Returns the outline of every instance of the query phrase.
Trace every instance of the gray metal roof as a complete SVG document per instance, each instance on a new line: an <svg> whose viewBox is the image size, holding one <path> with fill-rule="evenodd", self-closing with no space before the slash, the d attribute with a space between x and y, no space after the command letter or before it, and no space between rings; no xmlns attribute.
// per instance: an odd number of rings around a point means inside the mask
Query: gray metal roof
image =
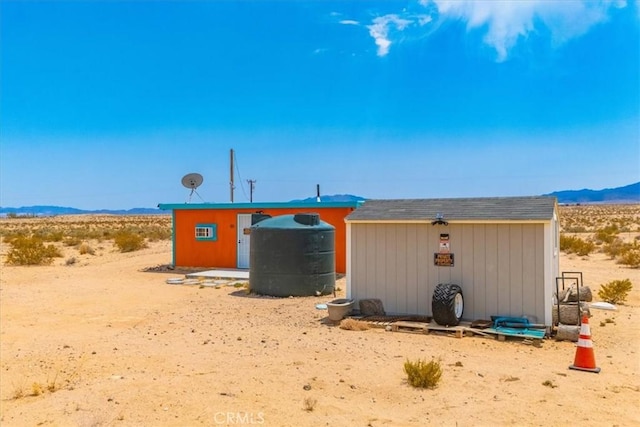
<svg viewBox="0 0 640 427"><path fill-rule="evenodd" d="M515 221L532 220L552 220L557 198L546 196L532 196L529 197L458 198L422 199L369 200L346 217L346 221L423 221L433 221L440 213L445 221L460 220L511 220Z"/></svg>

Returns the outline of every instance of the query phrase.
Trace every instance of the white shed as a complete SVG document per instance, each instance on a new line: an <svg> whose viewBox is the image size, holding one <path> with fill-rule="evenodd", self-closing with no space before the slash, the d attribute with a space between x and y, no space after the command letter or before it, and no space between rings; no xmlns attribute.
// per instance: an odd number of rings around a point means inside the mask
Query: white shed
<svg viewBox="0 0 640 427"><path fill-rule="evenodd" d="M490 319L490 316L529 317L540 323L552 325L552 308L556 279L559 275L559 240L558 211L556 197L517 197L381 200L370 200L347 216L347 297L355 299L376 298L382 300L386 313L432 315L432 293L438 284L449 283L460 285L464 298L464 311L461 318L468 320Z"/></svg>

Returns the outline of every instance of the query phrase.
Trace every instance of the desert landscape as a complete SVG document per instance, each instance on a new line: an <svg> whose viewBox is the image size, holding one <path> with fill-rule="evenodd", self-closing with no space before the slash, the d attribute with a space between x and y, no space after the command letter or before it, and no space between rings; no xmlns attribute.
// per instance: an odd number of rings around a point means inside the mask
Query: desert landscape
<svg viewBox="0 0 640 427"><path fill-rule="evenodd" d="M597 289L611 281L629 279L634 287L615 311L592 309L589 323L599 374L567 369L576 355L576 343L548 338L538 347L517 339L502 341L480 336L455 337L445 333L418 334L391 332L379 327L355 332L327 322L327 311L315 308L334 297L270 298L249 294L243 282L233 281L212 286L167 284L167 279L183 277L187 270L171 270L171 216L63 216L52 218L1 218L0 269L0 425L5 426L202 426L231 425L301 426L543 426L552 425L611 426L640 426L640 270L631 262L640 242L640 205L561 206L562 235L583 243L561 253L561 271L580 271L598 302ZM50 265L23 266L6 263L16 238L20 234L36 234L58 251ZM417 389L408 384L403 368L406 360L439 360L443 377L434 389ZM122 253L122 244L116 244L120 229L145 237L142 247ZM339 278L337 296L344 296L346 278Z"/></svg>

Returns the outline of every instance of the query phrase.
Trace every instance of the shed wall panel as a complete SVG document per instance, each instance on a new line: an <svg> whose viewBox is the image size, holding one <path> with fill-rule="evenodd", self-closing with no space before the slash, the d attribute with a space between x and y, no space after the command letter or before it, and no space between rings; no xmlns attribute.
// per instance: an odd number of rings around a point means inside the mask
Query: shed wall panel
<svg viewBox="0 0 640 427"><path fill-rule="evenodd" d="M407 285L406 301L405 304L407 313L417 313L418 307L417 301L418 293L417 251L417 241L418 233L416 224L406 224L406 262L404 270L406 275L404 279Z"/></svg>
<svg viewBox="0 0 640 427"><path fill-rule="evenodd" d="M486 260L486 226L474 225L473 228L473 261L472 270L473 284L472 306L473 311L479 319L488 319L487 304L487 284L486 279L487 275Z"/></svg>
<svg viewBox="0 0 640 427"><path fill-rule="evenodd" d="M368 236L371 240L371 250L374 251L375 266L371 269L376 272L371 279L372 287L375 291L370 297L377 298L384 300L386 296L386 289L385 289L387 265L387 254L385 250L387 238L384 229L375 225L372 225Z"/></svg>
<svg viewBox="0 0 640 427"><path fill-rule="evenodd" d="M486 276L485 312L489 315L498 313L498 294L499 296L498 287L498 264L498 225L487 225L485 228L485 253L486 265L485 278Z"/></svg>
<svg viewBox="0 0 640 427"><path fill-rule="evenodd" d="M463 226L460 232L461 238L460 247L458 251L459 255L460 277L453 277L453 283L457 283L461 286L464 298L469 302L469 307L465 307L465 311L477 313L478 309L475 296L476 292L475 286L474 267L474 226Z"/></svg>
<svg viewBox="0 0 640 427"><path fill-rule="evenodd" d="M396 303L398 307L402 307L402 311L408 312L409 308L409 292L411 292L407 278L407 260L410 258L415 259L415 254L409 255L408 247L409 243L407 239L407 224L403 224L397 228L395 253L396 263L394 283L403 283L406 285L396 287L396 289L403 290L396 293Z"/></svg>
<svg viewBox="0 0 640 427"><path fill-rule="evenodd" d="M497 231L498 269L497 281L498 291L498 305L496 315L504 315L508 314L511 297L510 280L511 280L509 271L511 254L510 246L510 240L509 225L507 225L498 227Z"/></svg>
<svg viewBox="0 0 640 427"><path fill-rule="evenodd" d="M521 223L508 226L509 234L509 249L510 253L509 266L509 283L510 295L509 312L521 313L523 308L523 287L522 283L523 275L523 236Z"/></svg>
<svg viewBox="0 0 640 427"><path fill-rule="evenodd" d="M523 226L523 260L522 273L523 295L523 315L532 316L536 313L537 309L536 307L537 289L535 285L537 280L536 275L537 262L536 257L536 227L530 226ZM535 319L535 322L543 322L545 319ZM543 230L538 226L540 236ZM542 280L542 275L538 277Z"/></svg>
<svg viewBox="0 0 640 427"><path fill-rule="evenodd" d="M430 278L431 271L429 262L431 254L429 248L429 225L420 224L416 226L416 235L417 249L415 253L415 262L417 266L417 309L416 313L429 313L431 310L431 297L433 289Z"/></svg>

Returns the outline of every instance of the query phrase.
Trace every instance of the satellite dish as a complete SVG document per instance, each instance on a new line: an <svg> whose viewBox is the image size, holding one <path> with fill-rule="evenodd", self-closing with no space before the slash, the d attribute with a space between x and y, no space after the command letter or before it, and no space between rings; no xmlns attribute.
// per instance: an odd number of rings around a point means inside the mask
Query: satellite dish
<svg viewBox="0 0 640 427"><path fill-rule="evenodd" d="M197 173L190 173L182 177L181 181L183 186L187 188L191 189L191 194L190 192L188 204L191 200L191 197L195 192L202 201L202 199L199 195L196 190L203 182L203 176Z"/></svg>
<svg viewBox="0 0 640 427"><path fill-rule="evenodd" d="M186 187L187 188L194 190L198 187L203 183L203 176L197 173L189 173L182 178L182 185Z"/></svg>

